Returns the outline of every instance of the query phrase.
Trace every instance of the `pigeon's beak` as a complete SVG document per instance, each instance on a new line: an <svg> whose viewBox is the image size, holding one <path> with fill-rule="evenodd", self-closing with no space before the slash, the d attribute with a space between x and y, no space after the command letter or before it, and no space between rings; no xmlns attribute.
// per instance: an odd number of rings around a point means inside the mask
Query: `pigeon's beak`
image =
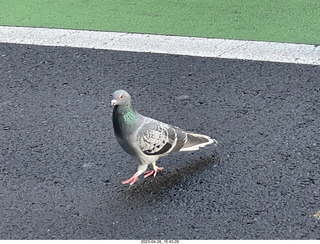
<svg viewBox="0 0 320 244"><path fill-rule="evenodd" d="M117 101L114 99L112 99L110 105L110 107L114 107L116 105Z"/></svg>

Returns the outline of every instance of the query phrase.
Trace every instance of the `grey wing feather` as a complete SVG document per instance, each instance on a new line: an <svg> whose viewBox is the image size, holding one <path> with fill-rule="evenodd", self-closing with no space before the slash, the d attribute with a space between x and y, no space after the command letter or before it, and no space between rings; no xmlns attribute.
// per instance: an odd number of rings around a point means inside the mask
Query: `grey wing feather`
<svg viewBox="0 0 320 244"><path fill-rule="evenodd" d="M164 123L155 120L151 120L140 128L137 134L137 139L138 145L144 154L151 156L167 154L172 150L176 143L177 135L175 129L170 126Z"/></svg>
<svg viewBox="0 0 320 244"><path fill-rule="evenodd" d="M188 151L194 151L209 144L213 143L217 144L216 140L212 139L208 136L196 133L183 130L177 127L174 127L156 120L150 120L142 125L138 131L137 135L137 139L138 145L141 150L145 155L152 156L163 156L171 152Z"/></svg>

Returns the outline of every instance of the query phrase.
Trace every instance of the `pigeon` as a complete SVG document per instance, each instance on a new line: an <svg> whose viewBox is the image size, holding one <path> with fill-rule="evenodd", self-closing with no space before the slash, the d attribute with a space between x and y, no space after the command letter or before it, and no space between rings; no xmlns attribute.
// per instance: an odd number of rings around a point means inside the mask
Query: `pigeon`
<svg viewBox="0 0 320 244"><path fill-rule="evenodd" d="M130 178L122 182L122 184L133 184L137 181L139 176L144 173L144 177L156 176L159 171L163 170L163 167L158 167L155 162L160 158L174 152L193 151L197 150L210 144L217 144L218 142L208 136L192 132L186 131L177 127L165 123L142 115L135 110L132 104L131 97L125 90L118 90L113 93L113 97L111 101L111 107L113 107L113 114L112 116L114 131L116 139L122 148L129 154L138 159L140 163L136 173ZM147 171L148 165L152 164L153 170Z"/></svg>

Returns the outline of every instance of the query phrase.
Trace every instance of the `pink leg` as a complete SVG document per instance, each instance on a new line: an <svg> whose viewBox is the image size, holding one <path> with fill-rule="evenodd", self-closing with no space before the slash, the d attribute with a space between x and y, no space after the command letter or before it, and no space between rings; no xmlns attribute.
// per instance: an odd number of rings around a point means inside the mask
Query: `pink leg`
<svg viewBox="0 0 320 244"><path fill-rule="evenodd" d="M146 178L152 175L155 177L156 176L158 171L160 171L164 169L163 167L159 167L155 166L153 170L147 171L143 174L145 174L144 178Z"/></svg>
<svg viewBox="0 0 320 244"><path fill-rule="evenodd" d="M143 164L138 167L138 171L130 178L129 179L122 182L122 184L126 184L130 183L130 185L133 185L138 179L139 175L140 175L146 170L148 165L147 164Z"/></svg>
<svg viewBox="0 0 320 244"><path fill-rule="evenodd" d="M127 180L123 181L122 184L126 184L130 183L130 185L134 184L138 179L138 176L140 175L134 174L132 177Z"/></svg>

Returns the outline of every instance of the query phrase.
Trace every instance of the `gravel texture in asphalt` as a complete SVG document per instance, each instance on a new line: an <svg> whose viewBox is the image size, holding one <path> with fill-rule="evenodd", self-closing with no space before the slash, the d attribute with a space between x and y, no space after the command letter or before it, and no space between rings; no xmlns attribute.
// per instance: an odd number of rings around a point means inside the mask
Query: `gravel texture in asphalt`
<svg viewBox="0 0 320 244"><path fill-rule="evenodd" d="M86 49L0 44L0 239L320 239L320 220L314 216L320 209L320 66L234 60ZM121 181L132 176L137 166L137 161L122 150L115 140L111 119L112 111L109 105L112 91L122 88L131 94L135 107L140 113L177 126L209 135L219 141L218 147L207 147L198 152L176 154L160 159L157 164L165 168L155 178L141 179L131 187L121 185Z"/></svg>

